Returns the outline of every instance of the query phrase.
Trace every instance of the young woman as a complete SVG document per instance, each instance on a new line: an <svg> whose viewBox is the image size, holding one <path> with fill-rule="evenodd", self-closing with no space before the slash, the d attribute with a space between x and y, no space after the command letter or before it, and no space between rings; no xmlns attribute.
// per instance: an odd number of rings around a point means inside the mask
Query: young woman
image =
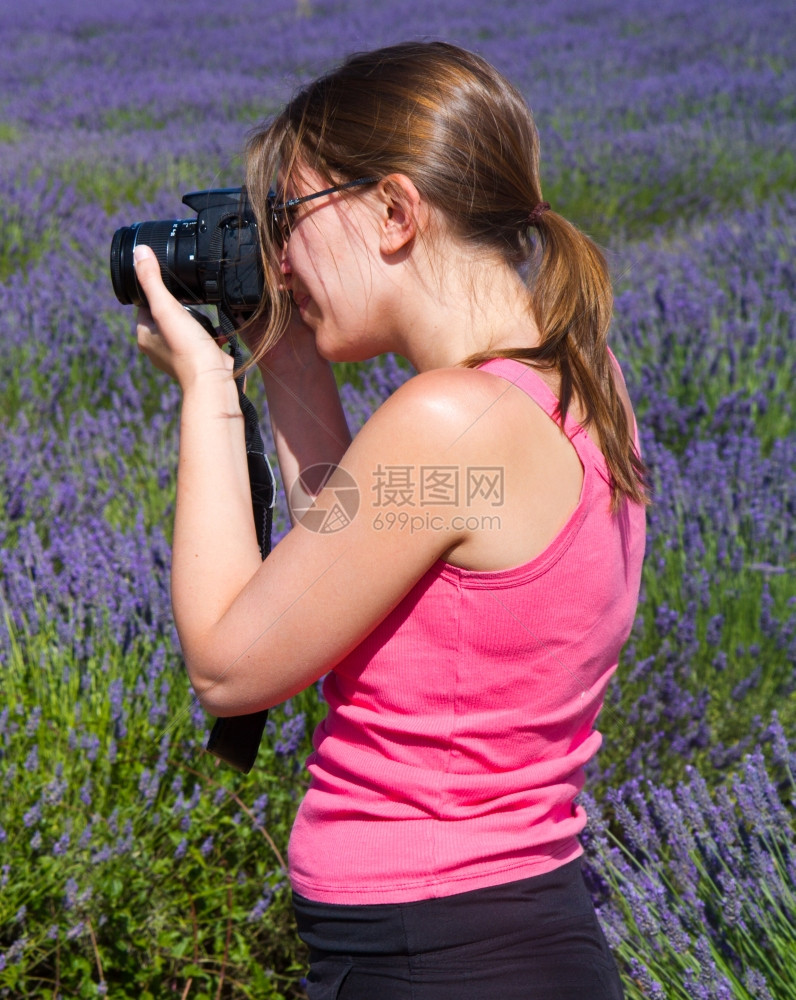
<svg viewBox="0 0 796 1000"><path fill-rule="evenodd" d="M165 290L152 253L139 247L136 271L152 311L139 317L139 346L179 382L184 392L173 560L173 605L190 679L204 706L215 716L237 715L274 705L325 676L328 716L315 733L310 786L293 829L289 857L299 931L312 950L308 992L312 999L620 998L622 988L580 873L583 768L601 743L594 724L635 612L644 544L645 492L628 393L606 342L612 298L604 261L595 246L541 199L536 128L522 98L493 68L475 55L442 43L410 43L358 56L306 87L248 143L248 187L261 224L268 295L250 342L263 376L281 469L296 525L261 564L251 518L242 422L228 358ZM399 352L418 372L384 403L351 442L328 361L362 361L384 352Z"/></svg>

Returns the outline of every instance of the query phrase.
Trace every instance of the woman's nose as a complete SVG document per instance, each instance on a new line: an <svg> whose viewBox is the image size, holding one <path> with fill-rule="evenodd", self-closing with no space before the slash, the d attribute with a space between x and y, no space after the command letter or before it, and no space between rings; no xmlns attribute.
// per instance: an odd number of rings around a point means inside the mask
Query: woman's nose
<svg viewBox="0 0 796 1000"><path fill-rule="evenodd" d="M279 252L279 269L283 279L279 283L279 287L282 292L290 292L290 280L293 276L293 270L290 265L290 262L287 258L287 253L284 246Z"/></svg>

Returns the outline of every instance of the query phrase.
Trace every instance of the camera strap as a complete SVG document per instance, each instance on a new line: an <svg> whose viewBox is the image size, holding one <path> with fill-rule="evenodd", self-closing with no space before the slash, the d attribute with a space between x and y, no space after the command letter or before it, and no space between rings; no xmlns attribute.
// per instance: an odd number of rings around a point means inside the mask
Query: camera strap
<svg viewBox="0 0 796 1000"><path fill-rule="evenodd" d="M276 495L276 481L264 449L257 410L245 393L245 377L242 373L235 379L238 392L239 403L244 419L246 448L254 521L261 556L264 560L270 552L273 512ZM216 719L205 749L244 774L250 772L256 758L267 717L267 709L252 714ZM236 369L243 367L243 353L234 331L236 325L219 307L218 312L222 334L226 337Z"/></svg>
<svg viewBox="0 0 796 1000"><path fill-rule="evenodd" d="M262 559L266 558L270 551L273 514L276 494L276 485L274 475L264 449L256 408L245 394L245 375L241 374L235 379L238 392L239 402L244 421L246 447L253 511L258 543ZM244 360L241 348L236 336L231 334L226 334L236 369L242 365Z"/></svg>

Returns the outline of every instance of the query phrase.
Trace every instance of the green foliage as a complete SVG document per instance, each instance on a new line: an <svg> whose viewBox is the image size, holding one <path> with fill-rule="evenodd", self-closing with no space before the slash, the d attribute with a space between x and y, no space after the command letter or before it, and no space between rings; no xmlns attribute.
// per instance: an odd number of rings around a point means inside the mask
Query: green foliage
<svg viewBox="0 0 796 1000"><path fill-rule="evenodd" d="M691 135L682 135L679 128L671 140L673 145L683 147L679 167L645 176L639 161L643 150L621 150L610 144L590 151L590 159L575 166L569 165L552 150L543 170L543 194L554 208L604 245L615 245L618 237L637 241L675 226L678 219L687 216L691 225L708 220L720 213L754 205L771 198L789 194L796 189L796 156L792 148L762 148L750 137L706 132L703 128Z"/></svg>
<svg viewBox="0 0 796 1000"><path fill-rule="evenodd" d="M62 244L62 236L55 218L38 230L35 236L29 233L24 211L21 206L12 204L4 205L0 196L0 219L2 223L0 230L0 282L6 281L14 274L35 263L47 255L56 253Z"/></svg>
<svg viewBox="0 0 796 1000"><path fill-rule="evenodd" d="M727 565L716 566L716 552L707 533L707 551L699 569L711 580L699 602L684 590L683 579L694 572L680 544L654 546L644 576L644 603L619 666L621 681L609 691L599 727L604 736L599 768L616 783L636 773L641 762L633 756L641 732L659 734L660 751L647 767L668 784L681 780L692 767L705 774L721 773L721 763L753 744L761 725L776 709L787 732L796 731L796 694L792 659L776 634L766 634L761 628L762 607L766 607L774 618L796 627L793 611L795 567L788 572L767 572L767 567L754 564L754 548L746 547L740 532L738 550L746 554L746 565L738 571ZM681 739L688 752L668 752L669 728ZM671 676L670 690L655 680L656 698L650 699L651 677ZM665 609L667 622L655 620L655 609ZM666 717L670 711L675 722L667 728ZM690 711L682 711L687 698L691 700Z"/></svg>
<svg viewBox="0 0 796 1000"><path fill-rule="evenodd" d="M0 142L7 144L11 144L20 140L24 134L23 129L19 126L9 122L0 122Z"/></svg>
<svg viewBox="0 0 796 1000"><path fill-rule="evenodd" d="M198 164L194 158L167 155L143 159L133 162L115 162L107 157L66 160L58 167L58 175L67 183L72 185L80 199L98 205L109 215L133 205L139 206L154 201L165 193L174 201L173 215L163 217L187 217L191 212L179 203L182 195L191 191L214 187L237 186L241 184L241 168L238 160L224 162L206 157ZM137 217L130 217L126 225L139 221Z"/></svg>
<svg viewBox="0 0 796 1000"><path fill-rule="evenodd" d="M190 988L190 997L292 998L304 995L296 984L305 958L294 938L284 862L288 835L303 782L295 755L279 754L277 736L284 721L302 710L308 712L310 733L321 709L314 690L275 711L255 772L243 778L200 750L209 723L197 716L179 658L172 654L161 665L154 681L143 682L159 657L155 647L139 642L124 651L108 642L99 628L91 658L66 649L45 621L34 632L11 627L11 656L5 672L5 803L0 849L3 890L0 900L0 952L13 953L14 943L24 939L24 963L9 962L0 972L0 987L11 988L15 997L33 998L57 992L70 997L95 997L97 984L105 982L111 996L121 998L159 997ZM153 685L168 692L158 713L153 712ZM115 684L128 694L121 714L112 694Z"/></svg>

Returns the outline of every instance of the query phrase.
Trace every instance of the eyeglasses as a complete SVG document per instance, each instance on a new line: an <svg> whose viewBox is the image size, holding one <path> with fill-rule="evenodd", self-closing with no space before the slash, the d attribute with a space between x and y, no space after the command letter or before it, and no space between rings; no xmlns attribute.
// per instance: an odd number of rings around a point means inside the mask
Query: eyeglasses
<svg viewBox="0 0 796 1000"><path fill-rule="evenodd" d="M375 177L366 177L343 183L305 196L288 200L272 207L270 215L272 224L271 233L273 240L277 247L282 248L289 238L294 216L294 210L301 204L327 195L358 186L377 183L381 178Z"/></svg>

